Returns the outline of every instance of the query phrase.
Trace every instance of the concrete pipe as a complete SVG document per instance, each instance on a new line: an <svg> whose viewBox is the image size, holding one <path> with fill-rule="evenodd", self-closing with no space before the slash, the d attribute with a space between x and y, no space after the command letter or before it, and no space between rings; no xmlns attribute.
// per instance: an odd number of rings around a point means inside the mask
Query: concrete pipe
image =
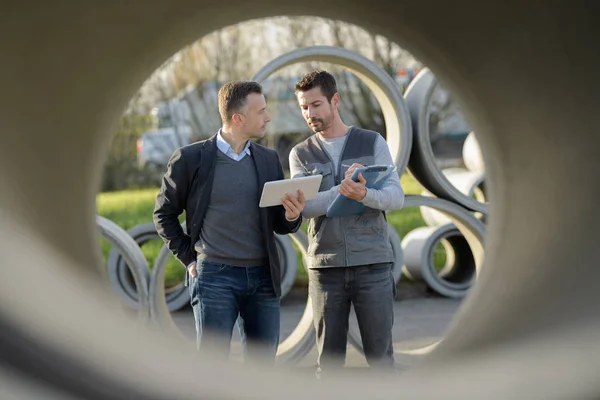
<svg viewBox="0 0 600 400"><path fill-rule="evenodd" d="M150 276L149 283L149 293L151 316L156 312L152 310L160 300L155 299L154 296L159 296L164 303L162 306L167 312L175 312L185 307L190 302L189 293L186 287L182 284L174 290L165 291L164 285L165 283L165 274L168 263L172 256L172 254L165 244L163 244L154 262ZM181 277L185 278L185 271L181 263L177 262L181 267ZM181 225L184 232L186 232L186 224L184 221ZM150 225L154 226L154 223L149 223L146 229L151 230ZM155 285L162 285L162 289L157 289ZM154 231L158 238L158 235L155 227Z"/></svg>
<svg viewBox="0 0 600 400"><path fill-rule="evenodd" d="M484 163L482 152L474 132L470 132L465 141L463 145L463 152L462 150L463 160L465 165L468 170L482 174L485 173L485 161Z"/></svg>
<svg viewBox="0 0 600 400"><path fill-rule="evenodd" d="M482 223L474 217L474 215L457 204L441 199L431 197L408 195L405 199L404 208L425 206L433 208L441 212L451 220L462 234L468 245L471 250L475 267L475 275L479 274L484 255L484 245L485 229ZM440 342L441 341L419 348L407 350L394 350L400 356L421 356L429 353L435 349ZM357 326L350 326L348 336L348 341L358 350L364 354L364 350Z"/></svg>
<svg viewBox="0 0 600 400"><path fill-rule="evenodd" d="M182 339L185 337L175 324L166 305L164 294L164 275L166 263L164 261L169 251L165 246L160 252L152 272L150 284L150 295L149 293L151 315L156 327L166 335ZM276 362L281 365L293 365L306 356L311 350L315 343L315 336L312 321L312 305L309 297L302 317L297 326L285 340L281 342L278 348ZM308 245L308 240L304 231L300 230L297 232L289 235L290 239L294 241L302 253L304 268L306 269L308 265L308 260L306 252ZM295 249L291 246L294 256L296 255ZM280 242L280 235L276 235L278 242Z"/></svg>
<svg viewBox="0 0 600 400"><path fill-rule="evenodd" d="M441 279L445 277L451 272L454 267L456 260L454 249L452 245L445 239L441 239L440 242L444 250L445 254L445 261L444 265L440 271L439 270L438 275ZM405 272L403 269L403 275Z"/></svg>
<svg viewBox="0 0 600 400"><path fill-rule="evenodd" d="M447 200L456 202L471 210L480 212L487 213L487 205L478 201L455 187L445 174L438 168L431 144L429 129L430 107L431 97L438 84L435 76L429 69L425 68L418 74L410 84L405 93L405 100L411 116L413 131L413 145L409 163L409 169L414 176L428 191L436 196Z"/></svg>
<svg viewBox="0 0 600 400"><path fill-rule="evenodd" d="M189 296L187 291L184 286L183 282L180 283L165 290L165 297L171 311L175 311L181 309L189 300ZM156 240L162 243L162 241L158 235L154 223L150 222L133 227L130 232L130 234L134 239L141 246L151 240ZM124 267L124 260L120 259L118 266L118 271L121 282L128 282L128 276L126 276L127 271ZM126 290L130 291L132 288L130 285L126 286Z"/></svg>
<svg viewBox="0 0 600 400"><path fill-rule="evenodd" d="M112 247L107 258L106 268L109 280L114 290L133 308L137 308L137 292L135 287L135 283L126 263L120 253ZM140 224L126 231L140 247L143 243L138 239L140 226ZM146 278L149 282L150 271L148 269Z"/></svg>
<svg viewBox="0 0 600 400"><path fill-rule="evenodd" d="M115 251L122 255L126 261L133 278L138 293L139 293L137 302L138 318L141 322L145 322L149 319L150 313L148 294L148 282L149 268L145 257L136 242L128 235L126 231L113 222L101 216L96 216L96 222L101 236L111 244Z"/></svg>
<svg viewBox="0 0 600 400"><path fill-rule="evenodd" d="M133 308L137 308L137 291L133 278L123 257L115 249L111 249L107 262L107 270L110 281L113 287L127 302ZM140 247L152 240L158 240L162 243L160 238L153 223L143 223L135 226L126 231L136 242ZM181 309L185 304L189 302L189 295L182 283L170 288L165 292L167 304L170 311L175 311ZM148 271L147 281L150 281L150 272Z"/></svg>
<svg viewBox="0 0 600 400"><path fill-rule="evenodd" d="M441 239L439 242L442 246L444 250L445 254L445 261L444 265L438 273L438 277L442 278L448 274L453 268L455 263L455 257L454 250L451 244L445 239ZM416 278L412 276L410 271L403 265L402 271L402 275L411 281L416 281L420 279L420 271Z"/></svg>
<svg viewBox="0 0 600 400"><path fill-rule="evenodd" d="M411 118L397 84L388 73L372 61L355 52L340 47L326 46L310 46L292 50L274 59L266 64L254 75L253 80L261 82L281 69L301 62L314 61L330 63L344 67L353 73L372 91L382 110L386 129L386 140L399 175L403 174L407 166L412 144L412 131Z"/></svg>
<svg viewBox="0 0 600 400"><path fill-rule="evenodd" d="M402 274L402 267L404 263L404 259L401 244L401 239L394 227L388 222L388 233L393 252L394 258L394 263L392 267L392 275L395 283L398 283L400 281Z"/></svg>
<svg viewBox="0 0 600 400"><path fill-rule="evenodd" d="M600 302L597 236L600 158L598 95L600 88L600 54L597 50L599 4L590 1L548 2L474 1L448 2L331 0L327 2L278 0L215 2L197 0L94 2L63 0L36 2L8 2L0 14L0 88L0 262L0 327L0 386L3 398L140 399L234 398L299 399L397 397L400 390L414 398L559 399L600 397L597 374L599 318L595 305ZM222 363L208 357L200 359L179 341L135 329L135 321L114 311L115 294L100 278L101 256L95 224L95 200L111 135L129 100L152 72L179 49L215 29L245 20L276 15L312 15L356 23L399 44L431 69L460 104L476 134L486 163L486 187L489 191L490 219L487 228L485 265L441 342L422 366L391 380L355 373L352 378L317 382L313 378ZM577 196L564 186L577 181Z"/></svg>
<svg viewBox="0 0 600 400"><path fill-rule="evenodd" d="M444 296L454 298L461 298L465 296L473 282L475 271L475 262L467 242L452 223L437 227L419 227L408 233L402 240L402 247L405 254L405 272L415 280L423 280L432 290ZM453 260L442 271L437 272L434 263L434 249L443 240L447 241L452 249Z"/></svg>
<svg viewBox="0 0 600 400"><path fill-rule="evenodd" d="M438 273L439 278L443 278L451 272L454 267L455 263L455 258L454 249L450 243L445 239L441 239L440 242L444 250L445 254L445 262L443 266ZM403 266L402 275L412 282L418 280L414 277L413 277L408 269Z"/></svg>
<svg viewBox="0 0 600 400"><path fill-rule="evenodd" d="M481 203L485 202L485 195L482 189L484 181L484 176L482 173L474 172L460 168L449 168L441 170L448 181L463 194L474 198ZM420 207L420 213L426 225L431 226L440 226L450 223L450 220L438 211L427 207ZM485 214L479 213L474 214L481 220L485 220ZM426 190L422 190L422 196L432 196L432 194Z"/></svg>

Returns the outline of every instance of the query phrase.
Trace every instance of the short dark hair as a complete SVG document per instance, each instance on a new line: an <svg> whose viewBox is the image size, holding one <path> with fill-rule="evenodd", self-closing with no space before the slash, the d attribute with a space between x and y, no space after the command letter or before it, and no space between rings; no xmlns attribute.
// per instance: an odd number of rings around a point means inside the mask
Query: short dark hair
<svg viewBox="0 0 600 400"><path fill-rule="evenodd" d="M218 106L221 117L223 123L227 123L232 118L233 114L239 111L246 103L247 96L252 93L263 94L262 86L258 83L253 81L233 81L223 85L219 90L218 95Z"/></svg>
<svg viewBox="0 0 600 400"><path fill-rule="evenodd" d="M336 81L333 75L326 71L322 70L315 70L304 75L295 87L295 92L312 90L311 89L318 87L330 103L334 94L338 92Z"/></svg>

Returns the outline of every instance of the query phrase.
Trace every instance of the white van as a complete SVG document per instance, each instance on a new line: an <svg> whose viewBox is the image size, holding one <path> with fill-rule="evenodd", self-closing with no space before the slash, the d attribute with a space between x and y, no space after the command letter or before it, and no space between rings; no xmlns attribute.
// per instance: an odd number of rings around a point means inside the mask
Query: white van
<svg viewBox="0 0 600 400"><path fill-rule="evenodd" d="M138 162L141 167L154 167L162 169L165 167L174 151L178 148L191 143L191 128L185 126L176 128L172 127L167 127L156 130L146 132L141 135L137 142L137 152Z"/></svg>

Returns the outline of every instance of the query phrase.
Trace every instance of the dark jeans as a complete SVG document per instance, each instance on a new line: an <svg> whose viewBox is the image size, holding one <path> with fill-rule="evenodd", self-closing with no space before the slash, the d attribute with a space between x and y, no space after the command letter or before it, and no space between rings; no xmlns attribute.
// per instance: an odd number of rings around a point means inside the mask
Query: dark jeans
<svg viewBox="0 0 600 400"><path fill-rule="evenodd" d="M263 362L273 364L279 343L280 321L280 302L275 293L272 284L269 266L240 267L203 262L197 262L197 277L190 281L191 306L193 307L197 333L197 346L200 351L208 349L228 359L233 328L239 316L238 326L242 337L246 362Z"/></svg>
<svg viewBox="0 0 600 400"><path fill-rule="evenodd" d="M370 366L394 369L394 356L392 334L394 315L393 309L395 294L395 285L391 271L392 263L384 263L361 266L309 269L309 293L311 297L314 316L314 324L317 336L318 358L318 376L325 371L342 367L345 362L350 309L353 304L367 361Z"/></svg>

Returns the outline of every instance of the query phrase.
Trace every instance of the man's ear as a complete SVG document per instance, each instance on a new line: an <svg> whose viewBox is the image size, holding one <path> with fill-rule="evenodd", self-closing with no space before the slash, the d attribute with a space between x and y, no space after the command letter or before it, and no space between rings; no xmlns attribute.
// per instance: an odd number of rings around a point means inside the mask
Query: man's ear
<svg viewBox="0 0 600 400"><path fill-rule="evenodd" d="M336 109L339 107L341 99L339 94L337 91L332 97L331 102L332 106Z"/></svg>
<svg viewBox="0 0 600 400"><path fill-rule="evenodd" d="M237 126L241 126L243 123L243 119L241 114L235 113L234 112L231 119L233 124Z"/></svg>

